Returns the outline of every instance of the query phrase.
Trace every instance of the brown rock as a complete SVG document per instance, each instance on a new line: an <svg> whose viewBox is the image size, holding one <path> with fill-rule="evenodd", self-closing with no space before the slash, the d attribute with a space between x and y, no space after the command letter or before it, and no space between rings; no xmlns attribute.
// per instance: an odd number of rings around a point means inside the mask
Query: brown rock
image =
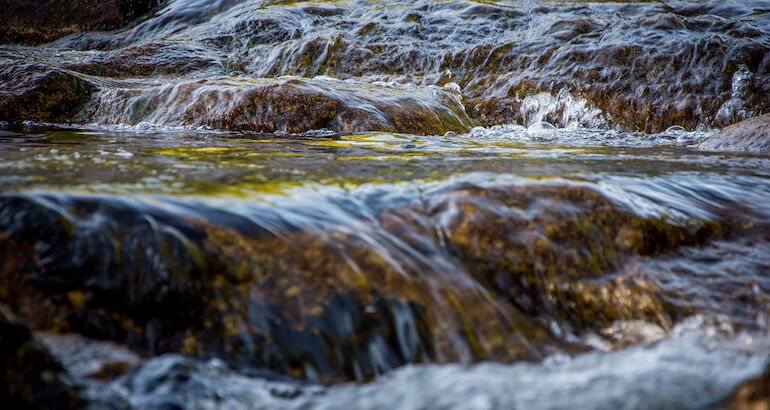
<svg viewBox="0 0 770 410"><path fill-rule="evenodd" d="M162 85L136 86L107 90L88 106L84 122L134 125L142 122L165 126L186 126L271 132L297 133L324 128L340 132L382 131L442 135L448 131L465 132L473 125L466 113L455 90L451 88L379 86L328 79L287 78L271 79L256 79L244 77L220 77L202 80L183 80Z"/></svg>
<svg viewBox="0 0 770 410"><path fill-rule="evenodd" d="M589 188L570 186L501 186L491 187L459 187L376 215L377 221L356 221L360 228L352 232L346 224L324 223L314 226L295 224L267 212L251 220L225 210L200 206L169 209L107 197L0 195L0 300L22 313L32 328L56 332L76 332L89 337L116 341L142 353L180 352L201 357L224 357L234 362L267 367L292 376L328 381L366 379L403 363L490 360L509 361L537 359L554 350L578 352L585 346L567 343L551 334L552 320L572 331L597 330L619 320L640 319L667 327L681 311L669 309L660 285L643 273L625 267L633 258L702 243L718 229L713 222L681 227L662 220L636 217Z"/></svg>
<svg viewBox="0 0 770 410"><path fill-rule="evenodd" d="M112 30L124 25L157 6L163 0L15 0L0 0L0 8L3 12L3 23L0 27L0 43L20 43L34 45L51 41L69 34L92 30Z"/></svg>
<svg viewBox="0 0 770 410"><path fill-rule="evenodd" d="M70 62L62 60L61 65L66 68L84 74L107 77L135 77L161 75L184 75L194 71L200 72L208 69L217 70L218 75L223 68L221 63L204 48L192 42L168 41L150 41L131 45L127 47L111 51L96 53L83 61Z"/></svg>
<svg viewBox="0 0 770 410"><path fill-rule="evenodd" d="M737 387L722 408L725 410L765 410L770 409L770 367L768 367L761 376L743 383Z"/></svg>
<svg viewBox="0 0 770 410"><path fill-rule="evenodd" d="M698 145L698 149L710 151L737 151L761 153L770 152L770 114L760 115L729 126L723 129L716 134L709 137Z"/></svg>
<svg viewBox="0 0 770 410"><path fill-rule="evenodd" d="M38 122L67 122L71 116L91 95L97 88L89 82L68 72L39 64L18 60L0 60L0 121L17 122L28 120Z"/></svg>

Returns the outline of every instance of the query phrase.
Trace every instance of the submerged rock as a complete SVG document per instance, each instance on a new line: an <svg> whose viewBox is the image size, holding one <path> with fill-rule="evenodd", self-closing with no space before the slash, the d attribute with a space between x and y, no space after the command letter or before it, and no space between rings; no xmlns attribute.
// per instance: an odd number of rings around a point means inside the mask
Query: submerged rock
<svg viewBox="0 0 770 410"><path fill-rule="evenodd" d="M0 398L4 407L17 409L28 408L71 409L81 408L82 404L78 391L68 373L40 342L35 339L26 325L16 321L4 307L0 304Z"/></svg>
<svg viewBox="0 0 770 410"><path fill-rule="evenodd" d="M474 187L455 190L430 200L426 209L447 247L463 264L469 275L525 313L536 316L559 319L581 330L609 327L617 320L640 319L667 327L680 312L666 310L662 296L663 291L651 277L640 271L621 269L633 255L652 255L677 249L682 246L702 244L707 238L719 235L721 229L718 223L705 221L689 226L678 226L661 219L638 217L616 205L592 189L568 186Z"/></svg>
<svg viewBox="0 0 770 410"><path fill-rule="evenodd" d="M218 77L209 79L177 81L159 86L152 84L142 87L130 82L124 87L105 90L85 109L88 120L105 124L130 124L146 123L167 126L202 127L269 132L297 133L324 128L339 132L384 131L442 135L448 131L467 132L472 125L455 90L435 87L411 87L395 85L373 85L319 78L309 79L296 77L273 79L257 79L242 77Z"/></svg>
<svg viewBox="0 0 770 410"><path fill-rule="evenodd" d="M737 151L761 153L764 152L770 152L770 114L766 114L745 120L727 127L723 129L716 134L709 137L698 145L698 149L710 151Z"/></svg>
<svg viewBox="0 0 770 410"><path fill-rule="evenodd" d="M17 122L27 121L44 122L69 122L74 114L90 97L92 93L96 91L96 87L89 82L66 71L48 67L42 64L26 62L19 60L0 60L0 121Z"/></svg>
<svg viewBox="0 0 770 410"><path fill-rule="evenodd" d="M240 366L262 366L296 377L322 381L365 380L404 363L491 360L508 361L538 359L553 351L578 352L586 348L563 334L597 330L620 320L644 320L667 328L675 319L698 309L666 302L674 297L645 273L624 268L636 258L700 244L719 233L719 224L705 221L686 226L636 216L591 189L566 185L502 186L484 188L468 186L430 195L422 201L376 212L376 220L354 218L338 222L318 220L259 207L241 214L200 204L168 201L163 206L114 198L55 195L4 195L0 199L0 300L18 310L33 328L56 332L75 332L94 338L113 340L147 354L180 352L201 357L220 357Z"/></svg>
<svg viewBox="0 0 770 410"><path fill-rule="evenodd" d="M770 110L770 47L764 34L769 30L761 1L706 1L693 8L685 3L660 4L653 2L600 2L573 4L495 6L466 1L451 1L440 3L395 1L387 8L371 5L323 7L292 3L230 0L211 3L194 0L177 0L157 15L121 32L72 35L49 46L59 50L77 49L95 53L88 61L62 65L91 75L123 77L173 75L209 78L217 70L243 78L305 77L326 76L363 83L407 83L421 87L457 83L463 95L462 105L475 123L486 126L516 122L528 126L541 120L563 127L570 125L613 127L633 131L660 132L676 123L691 131L699 126L722 127ZM396 130L405 132L436 133L442 129L427 112L418 104L409 104L403 111L420 111L411 121L435 122L426 126L401 126L375 112L351 126L339 126L339 130ZM547 94L558 100L531 117L524 106L527 98ZM254 117L267 123L253 128L284 131L293 127L271 124L272 118ZM309 109L320 111L320 118L330 115L325 103L314 97ZM215 102L193 104L202 111L222 111ZM230 127L230 119L212 120L210 126ZM344 89L333 100L349 98ZM96 117L89 120L99 123L110 120ZM151 7L155 0L139 1ZM347 107L358 104L353 96ZM221 114L234 118L242 114Z"/></svg>
<svg viewBox="0 0 770 410"><path fill-rule="evenodd" d="M38 332L34 336L45 345L53 356L57 358L72 376L82 380L90 379L103 381L113 379L134 369L142 364L143 360L139 355L123 346L113 342L90 339L76 334L58 334Z"/></svg>
<svg viewBox="0 0 770 410"><path fill-rule="evenodd" d="M38 44L48 42L66 35L91 30L110 30L118 28L146 13L164 1L162 0L102 0L98 1L76 0L0 0L0 7L3 11L4 22L0 27L0 43L9 43Z"/></svg>
<svg viewBox="0 0 770 410"><path fill-rule="evenodd" d="M192 42L168 41L154 41L134 44L120 49L99 53L89 54L81 61L69 61L65 60L60 62L63 67L80 73L97 76L122 78L131 77L166 76L182 76L194 72L201 76L208 71L218 75L224 70L223 65L214 53Z"/></svg>

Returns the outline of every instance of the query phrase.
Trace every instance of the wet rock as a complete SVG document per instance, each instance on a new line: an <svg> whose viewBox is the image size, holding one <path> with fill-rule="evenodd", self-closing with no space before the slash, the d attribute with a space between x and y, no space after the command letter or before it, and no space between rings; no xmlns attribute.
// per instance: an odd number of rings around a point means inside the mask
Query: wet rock
<svg viewBox="0 0 770 410"><path fill-rule="evenodd" d="M676 318L696 310L667 304L665 291L648 274L632 268L634 259L698 244L719 233L718 223L702 222L687 226L632 215L591 189L576 186L531 186L463 187L435 194L411 205L377 212L377 221L351 219L344 222L297 222L268 208L249 211L247 216L195 203L169 202L162 206L113 198L52 195L5 195L0 201L0 300L22 313L32 328L56 332L74 332L93 338L113 340L145 354L180 352L201 357L221 357L237 365L262 366L294 377L325 381L365 380L403 363L490 360L508 361L537 359L553 351L579 352L586 347L556 337L554 325L561 333L608 327L620 320L643 320L666 328Z"/></svg>
<svg viewBox="0 0 770 410"><path fill-rule="evenodd" d="M27 326L15 320L4 306L0 306L0 370L0 398L4 407L17 409L30 408L75 409L82 406L78 391L69 375L43 345L34 338Z"/></svg>
<svg viewBox="0 0 770 410"><path fill-rule="evenodd" d="M161 75L166 76L172 75L183 76L192 72L200 74L208 70L220 75L225 68L218 58L203 47L192 42L184 42L157 41L136 44L117 50L95 54L80 62L62 62L63 67L84 74L107 77L144 77Z"/></svg>
<svg viewBox="0 0 770 410"><path fill-rule="evenodd" d="M731 151L754 152L758 153L765 152L770 152L770 114L765 114L729 126L723 129L716 134L709 137L698 145L698 149L710 151Z"/></svg>
<svg viewBox="0 0 770 410"><path fill-rule="evenodd" d="M590 19L581 19L573 21L567 20L555 23L547 30L545 34L549 35L559 40L568 41L573 39L581 35L595 31L600 27L598 23Z"/></svg>
<svg viewBox="0 0 770 410"><path fill-rule="evenodd" d="M277 232L227 212L207 210L208 223L190 209L172 213L154 207L133 209L128 203L96 198L75 200L13 196L4 198L0 218L3 261L0 297L20 309L33 327L119 341L150 355L172 351L207 357L222 357L235 363L267 367L291 376L327 381L368 378L407 362L474 360L496 358L501 360L536 359L548 350L563 345L540 325L513 309L493 303L481 290L463 285L463 277L444 277L435 273L421 275L421 269L430 267L393 264L409 254L382 255L365 237L338 228L286 227Z"/></svg>
<svg viewBox="0 0 770 410"><path fill-rule="evenodd" d="M318 22L318 27L335 28L343 24L351 29L334 33L305 28L301 37L292 41L276 42L249 50L251 61L245 68L247 73L263 76L290 75L312 76L322 74L343 78L368 76L425 84L437 84L435 73L450 71L462 89L467 111L483 126L523 121L517 108L523 98L544 92L555 95L563 91L584 99L604 113L613 127L659 133L675 123L691 130L701 125L721 127L770 109L765 96L770 92L768 46L756 28L764 23L752 20L762 12L753 5L723 4L713 1L698 6L699 12L682 11L679 16L651 4L558 6L533 8L529 14L507 8L453 2L414 9L407 7L372 11L372 15L381 17L377 22L350 23L343 19L348 15L328 16ZM742 65L754 75L739 98L734 98L734 77ZM287 17L276 20L285 32L291 32L299 23ZM293 15L290 7L280 8L284 16Z"/></svg>
<svg viewBox="0 0 770 410"><path fill-rule="evenodd" d="M727 410L761 410L770 408L770 368L767 368L762 375L754 379L744 382L735 389L729 399L722 405L722 409Z"/></svg>
<svg viewBox="0 0 770 410"><path fill-rule="evenodd" d="M214 128L274 132L297 133L324 128L339 132L384 131L442 135L448 131L467 132L472 125L460 102L460 98L455 89L432 87L422 88L393 85L376 86L329 79L284 78L280 79L259 79L230 77L202 80L180 81L160 86L138 87L133 83L125 88L107 90L91 103L85 112L87 120L110 124L137 124L141 122L167 126L209 127Z"/></svg>
<svg viewBox="0 0 770 410"><path fill-rule="evenodd" d="M667 327L678 313L667 310L663 303L662 290L650 276L632 269L620 270L635 255L653 255L700 243L720 232L719 225L705 221L692 226L671 225L664 220L637 217L617 206L597 192L587 188L564 186L472 187L451 191L430 201L427 209L452 254L461 261L470 275L522 311L535 316L562 319L580 329L611 326L614 321L640 319Z"/></svg>
<svg viewBox="0 0 770 410"><path fill-rule="evenodd" d="M602 2L513 8L458 1L419 6L400 4L387 8L353 8L246 2L232 10L235 0L209 3L191 0L175 2L161 14L140 24L133 29L117 33L89 33L62 39L53 46L63 49L125 49L73 66L91 74L122 77L200 73L203 78L221 65L225 73L234 72L257 78L293 75L310 78L322 75L364 83L378 81L409 83L425 86L456 82L461 88L466 112L481 126L515 122L530 125L519 109L524 99L543 93L571 96L602 112L603 126L657 133L675 124L691 130L699 126L722 127L770 110L770 53L763 35L768 29L759 3L707 1L694 6ZM542 119L554 123L569 110L549 113ZM376 119L379 129L399 129ZM352 126L356 131L371 128Z"/></svg>
<svg viewBox="0 0 770 410"><path fill-rule="evenodd" d="M54 357L58 359L71 375L81 380L91 379L100 380L111 380L141 365L143 360L139 355L123 346L112 342L89 339L76 334L58 334L38 332L34 336L45 345Z"/></svg>
<svg viewBox="0 0 770 410"><path fill-rule="evenodd" d="M160 4L164 0L118 0L100 1L78 0L57 1L45 0L0 0L0 9L4 10L5 22L0 28L0 43L21 43L34 45L47 42L69 34L92 30L110 30L118 28L126 24L151 10Z"/></svg>
<svg viewBox="0 0 770 410"><path fill-rule="evenodd" d="M68 72L43 65L19 60L0 60L0 83L4 84L0 89L0 120L11 122L33 121L38 122L68 122L72 116L97 89L94 85Z"/></svg>

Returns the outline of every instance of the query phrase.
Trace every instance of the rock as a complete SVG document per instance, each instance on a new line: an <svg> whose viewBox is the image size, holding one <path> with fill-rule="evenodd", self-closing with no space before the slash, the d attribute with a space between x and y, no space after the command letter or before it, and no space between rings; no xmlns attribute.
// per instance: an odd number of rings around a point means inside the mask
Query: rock
<svg viewBox="0 0 770 410"><path fill-rule="evenodd" d="M0 91L0 121L15 122L27 121L60 123L69 121L71 117L95 91L96 87L89 82L68 72L40 64L18 60L0 60Z"/></svg>
<svg viewBox="0 0 770 410"><path fill-rule="evenodd" d="M735 3L722 7L718 1L705 2L694 11L683 3L664 7L651 3L585 3L576 8L568 4L545 7L501 7L461 1L427 7L423 5L390 8L364 7L370 18L361 21L357 7L300 7L294 4L244 4L244 12L222 17L238 1L229 0L189 6L180 1L130 30L110 33L92 32L66 37L49 46L62 50L113 50L89 60L61 66L92 75L122 77L169 75L209 78L217 70L247 78L294 76L309 78L326 76L366 83L377 81L417 84L421 87L456 82L462 90L464 109L478 125L530 124L521 109L523 99L545 93L570 97L543 111L541 120L560 126L575 122L575 102L600 113L600 126L657 133L676 123L689 130L699 126L722 127L763 112L770 112L770 50L764 39L767 28L755 3ZM441 126L404 127L372 110L364 120L349 107L337 130L417 130L421 133L435 133ZM116 20L123 4L137 4L136 10L146 10L158 1L113 0L92 8L111 7L100 18L81 17L98 25L102 18ZM231 124L231 118L245 119L243 114L218 112L209 125L251 130L254 125ZM262 129L288 132L295 127L266 118ZM322 109L320 123L330 114L325 102L314 97L307 109ZM409 104L401 112L417 109L422 119L433 118L417 104ZM8 27L57 27L52 25L12 22ZM187 101L203 111L219 111L200 102ZM19 10L23 2L6 0L9 10ZM85 29L74 17L69 32ZM69 8L63 7L64 13L52 13L51 21L67 15ZM584 126L597 126L591 121L576 121ZM110 123L111 119L92 118L97 122ZM191 121L170 121L183 126ZM344 98L346 90L332 98Z"/></svg>
<svg viewBox="0 0 770 410"><path fill-rule="evenodd" d="M134 81L124 87L106 90L86 108L84 122L97 121L103 124L125 124L134 125L140 122L165 126L200 127L268 132L298 133L324 128L340 132L382 131L442 135L448 131L467 132L472 125L455 90L435 87L411 87L395 85L372 85L328 79L310 79L295 77L272 79L256 79L245 77L219 77L199 80L181 80L158 86L153 83L141 88Z"/></svg>
<svg viewBox="0 0 770 410"><path fill-rule="evenodd" d="M5 408L21 409L25 408L80 409L82 405L79 393L69 375L43 345L35 339L25 325L16 321L4 307L0 304L0 398Z"/></svg>
<svg viewBox="0 0 770 410"><path fill-rule="evenodd" d="M160 0L107 0L103 1L85 0L67 0L63 1L47 0L0 0L0 7L3 11L4 22L0 27L0 43L18 43L34 45L47 42L69 34L92 30L113 30L126 24L151 10L164 1Z"/></svg>
<svg viewBox="0 0 770 410"><path fill-rule="evenodd" d="M123 346L113 342L90 339L76 334L58 334L42 332L36 332L34 337L42 342L55 358L60 361L70 374L80 380L94 379L103 381L113 379L141 365L144 361L139 355Z"/></svg>
<svg viewBox="0 0 770 410"><path fill-rule="evenodd" d="M671 299L652 278L625 265L639 255L655 255L702 242L718 234L719 224L706 221L687 226L672 225L664 220L637 217L590 189L566 185L500 186L486 188L467 186L429 195L411 204L377 212L376 220L299 223L268 207L249 210L249 217L201 204L172 201L161 205L106 196L36 195L0 195L0 300L20 312L33 329L55 332L74 332L88 337L115 341L146 355L179 352L200 357L220 357L238 365L261 366L295 377L321 381L365 380L403 363L490 360L509 361L538 359L552 351L579 352L586 346L561 340L551 332L555 324L570 332L603 328L623 320L643 320L666 328L675 319L692 311L663 303Z"/></svg>
<svg viewBox="0 0 770 410"><path fill-rule="evenodd" d="M153 41L134 44L124 48L90 55L83 61L61 61L62 67L85 74L106 77L145 77L161 75L166 76L174 75L183 76L196 71L199 75L208 71L220 74L224 69L223 65L214 54L193 42L165 41Z"/></svg>
<svg viewBox="0 0 770 410"><path fill-rule="evenodd" d="M239 216L222 210L182 208L172 212L155 207L102 198L36 198L6 195L0 202L0 298L19 308L33 328L57 332L74 332L93 338L114 340L147 354L180 352L201 357L219 357L248 366L265 366L288 375L322 381L365 380L388 369L411 362L495 359L508 360L541 358L543 350L563 345L540 325L513 309L493 303L478 289L462 285L463 277L444 277L437 272L421 274L419 268L394 264L364 237L332 227L320 230L310 227L286 226L279 235Z"/></svg>
<svg viewBox="0 0 770 410"><path fill-rule="evenodd" d="M736 151L760 153L770 152L770 113L745 120L729 126L721 130L716 134L709 137L698 145L698 149L709 151Z"/></svg>
<svg viewBox="0 0 770 410"><path fill-rule="evenodd" d="M770 367L768 367L761 376L747 381L736 387L729 399L722 405L722 410L765 410L770 408Z"/></svg>
<svg viewBox="0 0 770 410"><path fill-rule="evenodd" d="M623 265L635 255L652 255L672 251L682 246L697 245L720 232L719 224L707 221L691 226L677 226L660 219L638 217L616 205L592 189L568 186L522 186L482 187L468 186L427 200L426 212L432 222L418 224L442 233L447 247L464 265L469 275L528 315L562 319L580 330L611 326L616 320L644 320L666 327L672 323L671 316L679 313L667 310L661 297L662 291L649 276L630 268L624 272Z"/></svg>
<svg viewBox="0 0 770 410"><path fill-rule="evenodd" d="M697 13L675 11L686 6L678 4L670 9L639 3L608 6L606 2L572 8L571 3L545 8L516 8L481 6L471 2L455 2L429 7L370 10L371 20L355 24L344 17L351 15L321 17L313 24L324 29L309 30L296 18L292 6L277 7L270 12L281 13L281 33L303 29L302 37L292 41L276 41L255 46L248 54L255 56L244 69L249 74L264 76L292 75L311 76L323 74L341 78L372 77L423 84L440 83L434 74L449 72L462 89L467 112L482 126L519 122L527 126L517 108L523 98L545 92L556 95L564 91L602 111L611 126L635 131L660 132L676 123L693 130L699 125L722 127L756 113L770 111L770 62L767 43L762 41L764 23L757 21L763 13L752 4L732 4L721 10L719 1L706 3ZM542 120L557 124L563 113L553 112ZM331 37L326 30L344 25L351 28ZM413 24L401 23L418 14L421 18ZM259 31L238 33L247 37L257 35ZM753 75L741 77L742 67Z"/></svg>

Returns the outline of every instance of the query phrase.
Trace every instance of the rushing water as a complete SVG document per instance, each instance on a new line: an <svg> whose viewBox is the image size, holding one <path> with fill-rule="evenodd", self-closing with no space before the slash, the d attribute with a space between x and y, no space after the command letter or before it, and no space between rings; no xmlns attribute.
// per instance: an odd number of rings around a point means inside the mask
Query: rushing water
<svg viewBox="0 0 770 410"><path fill-rule="evenodd" d="M0 297L34 329L81 385L83 394L93 408L496 408L717 408L740 382L763 371L770 345L770 155L700 151L698 144L726 124L767 111L770 67L768 5L761 1L633 2L336 1L320 2L176 0L120 31L75 34L38 47L0 45L0 79L51 70L87 94L75 104L57 99L66 117L11 111L22 117L0 125ZM20 100L32 106L45 97Z"/></svg>
<svg viewBox="0 0 770 410"><path fill-rule="evenodd" d="M768 156L699 152L691 147L709 133L673 131L652 135L583 128L548 130L536 134L522 125L476 128L466 134L439 137L383 133L338 136L329 132L279 137L261 134L161 129L29 126L4 128L2 178L4 188L37 196L54 194L65 209L96 193L99 200L126 198L129 206L163 221L152 206L249 230L231 218L243 218L280 236L310 226L361 237L395 268L430 276L432 271L461 276L450 285L457 292L475 282L444 246L415 231L422 244L398 239L383 230L383 213L408 206L418 199L429 203L437 195L467 186L582 186L598 191L616 204L646 218L663 216L686 223L693 220L727 220L726 214L742 211L753 225L766 226L770 218ZM394 406L409 408L563 408L575 399L591 408L714 407L738 381L758 373L766 361L767 278L769 239L764 228L733 232L725 238L624 264L622 270L647 275L665 290L667 302L706 317L677 330L671 327L678 314L658 320L575 325L558 312L544 319L557 339L603 351L664 339L647 347L629 348L616 353L594 353L569 359L558 353L541 364L408 367L369 384L329 388L276 381L228 369L225 363L193 361L175 356L151 359L138 370L104 387L88 387L98 403L142 405L167 402L189 407L216 406L326 408L345 407L378 408ZM458 347L444 359L470 361L475 356ZM477 322L479 337L492 337L506 330L490 331ZM386 355L390 348L373 345L368 348ZM116 218L105 204L102 218ZM563 351L559 341L545 352ZM380 358L382 371L394 366ZM437 292L447 286L431 280ZM435 305L436 314L453 315ZM403 320L415 320L412 314L402 312ZM378 360L365 353L358 360Z"/></svg>

